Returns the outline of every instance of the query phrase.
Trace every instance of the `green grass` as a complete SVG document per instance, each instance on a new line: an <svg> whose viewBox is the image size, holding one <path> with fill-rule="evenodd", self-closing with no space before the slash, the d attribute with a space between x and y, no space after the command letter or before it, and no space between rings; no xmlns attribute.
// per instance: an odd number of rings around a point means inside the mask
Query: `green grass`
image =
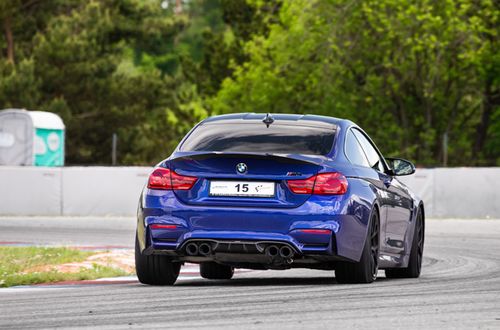
<svg viewBox="0 0 500 330"><path fill-rule="evenodd" d="M90 269L82 267L79 272L73 273L63 273L55 270L41 271L36 271L36 268L40 268L46 266L51 266L74 262L81 262L97 252L84 251L63 247L0 247L0 287L8 287L18 285L27 285L41 283L49 283L72 280L89 280L98 278L128 275L125 271L116 268L105 266L95 265Z"/></svg>

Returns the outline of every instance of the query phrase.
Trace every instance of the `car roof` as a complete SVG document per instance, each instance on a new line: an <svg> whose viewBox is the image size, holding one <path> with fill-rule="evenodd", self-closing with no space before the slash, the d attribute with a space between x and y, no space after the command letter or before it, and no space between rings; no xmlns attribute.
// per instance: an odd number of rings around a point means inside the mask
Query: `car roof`
<svg viewBox="0 0 500 330"><path fill-rule="evenodd" d="M343 126L348 125L350 121L333 117L317 115L312 115L308 114L304 115L300 114L288 114L274 113L270 114L274 120L274 124L284 121L288 124L293 125L313 125L315 124L333 126ZM200 124L211 123L222 123L227 124L232 123L261 122L266 117L267 113L236 113L234 114L220 115L207 118Z"/></svg>

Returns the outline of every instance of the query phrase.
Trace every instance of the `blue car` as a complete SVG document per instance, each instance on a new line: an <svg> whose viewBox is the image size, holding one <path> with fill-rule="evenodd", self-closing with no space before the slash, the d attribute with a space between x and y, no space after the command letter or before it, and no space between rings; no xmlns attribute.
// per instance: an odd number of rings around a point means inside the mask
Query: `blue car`
<svg viewBox="0 0 500 330"><path fill-rule="evenodd" d="M136 272L140 282L152 285L173 285L184 262L199 263L201 276L207 279L231 279L235 268L260 269L279 269L302 268L334 270L337 283L371 283L376 279L378 270L383 268L388 278L415 278L420 275L424 242L424 204L396 177L415 173L415 165L403 159L385 158L365 132L352 121L316 115L262 114L246 113L211 117L198 124L185 136L171 156L157 165L150 176L139 201L135 252Z"/></svg>

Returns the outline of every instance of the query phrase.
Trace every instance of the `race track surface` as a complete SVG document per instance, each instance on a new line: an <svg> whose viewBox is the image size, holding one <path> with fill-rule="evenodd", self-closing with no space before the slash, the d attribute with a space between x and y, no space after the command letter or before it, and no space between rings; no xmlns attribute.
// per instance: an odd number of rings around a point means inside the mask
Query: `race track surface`
<svg viewBox="0 0 500 330"><path fill-rule="evenodd" d="M41 245L94 246L104 246L133 248L136 222L136 218L124 217L13 217L0 217L0 244L5 243L9 244L13 242Z"/></svg>
<svg viewBox="0 0 500 330"><path fill-rule="evenodd" d="M422 276L418 279L387 280L381 270L377 282L367 285L340 285L335 282L333 272L304 270L240 272L231 281L211 281L190 277L183 278L173 287L150 287L131 281L120 284L100 284L0 289L0 329L84 328L115 329L140 328L144 329L161 328L183 329L188 328L218 329L227 328L253 329L290 328L332 329L367 328L371 329L464 328L500 329L500 220L432 220L427 222L425 256ZM92 229L73 232L74 238L68 240L79 245L106 245L107 241L86 237ZM6 240L3 230L9 230L11 240L21 241L12 228L12 223L18 219L0 219L0 240ZM131 229L125 229L114 234L113 245L127 245ZM43 236L49 232L42 230L38 241L56 245L58 241ZM61 233L66 231L63 221L46 225ZM24 241L37 236L31 233ZM111 231L101 237L113 236ZM73 229L79 226L72 222Z"/></svg>

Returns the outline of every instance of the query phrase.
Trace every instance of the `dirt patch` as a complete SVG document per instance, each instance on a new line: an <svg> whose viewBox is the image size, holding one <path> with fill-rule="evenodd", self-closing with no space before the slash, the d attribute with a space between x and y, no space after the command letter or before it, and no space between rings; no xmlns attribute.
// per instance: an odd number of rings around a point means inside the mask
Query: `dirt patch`
<svg viewBox="0 0 500 330"><path fill-rule="evenodd" d="M34 267L25 271L24 273L57 271L63 273L78 273L82 268L87 269L92 269L95 265L111 267L123 270L128 273L134 273L135 271L134 250L127 250L121 249L119 250L113 250L104 252L100 252L87 258L86 260L79 262L68 263L57 265L47 265Z"/></svg>

